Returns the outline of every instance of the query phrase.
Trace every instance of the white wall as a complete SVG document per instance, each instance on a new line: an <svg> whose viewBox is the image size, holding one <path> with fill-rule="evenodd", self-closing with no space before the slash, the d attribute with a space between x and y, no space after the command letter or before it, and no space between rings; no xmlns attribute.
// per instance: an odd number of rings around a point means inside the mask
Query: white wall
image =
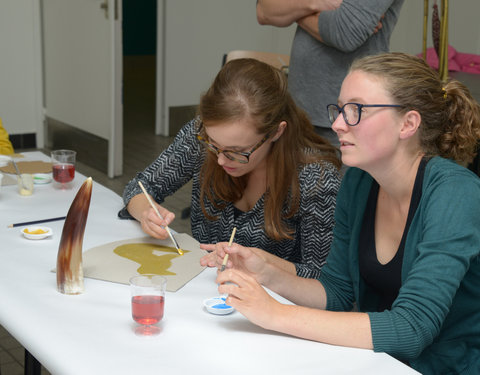
<svg viewBox="0 0 480 375"><path fill-rule="evenodd" d="M165 66L165 102L166 106L189 105L197 103L200 95L209 85L220 67L222 54L234 49L250 49L289 53L294 27L283 29L257 25L255 13L255 0L158 0L160 7L165 3L166 16L165 35L166 43ZM41 126L42 113L41 66L40 54L35 49L41 45L35 41L39 36L38 0L0 0L0 114L8 131L12 134L36 132L42 141ZM480 5L478 0L450 1L449 41L458 51L480 54L480 24L478 20ZM423 0L405 0L401 16L391 41L392 50L421 53L422 44ZM429 46L431 46L431 28L429 27Z"/></svg>
<svg viewBox="0 0 480 375"><path fill-rule="evenodd" d="M39 45L39 35L38 0L0 0L0 116L7 131L11 134L36 133L41 127L42 110L41 95L41 60L37 49ZM43 137L39 137L39 143L43 143Z"/></svg>
<svg viewBox="0 0 480 375"><path fill-rule="evenodd" d="M263 51L289 53L294 28L282 29L262 26L257 23L256 18L255 1L235 0L204 0L200 1L184 0L166 0L166 24L165 67L166 75L165 80L166 106L188 105L197 103L201 92L207 89L220 68L223 54L233 50L256 50Z"/></svg>

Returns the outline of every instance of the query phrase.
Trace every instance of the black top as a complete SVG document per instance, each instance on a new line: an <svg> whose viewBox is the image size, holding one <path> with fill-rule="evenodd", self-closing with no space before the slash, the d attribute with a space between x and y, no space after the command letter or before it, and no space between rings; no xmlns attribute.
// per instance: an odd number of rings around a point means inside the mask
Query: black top
<svg viewBox="0 0 480 375"><path fill-rule="evenodd" d="M423 157L418 169L413 189L407 220L399 247L394 257L387 263L383 265L378 260L376 252L375 239L375 215L379 188L378 184L374 179L369 195L359 239L359 262L360 274L364 281L373 291L378 297L379 302L377 308L379 312L390 309L398 294L401 284L401 274L405 242L411 222L421 199L424 173L426 164L429 161Z"/></svg>

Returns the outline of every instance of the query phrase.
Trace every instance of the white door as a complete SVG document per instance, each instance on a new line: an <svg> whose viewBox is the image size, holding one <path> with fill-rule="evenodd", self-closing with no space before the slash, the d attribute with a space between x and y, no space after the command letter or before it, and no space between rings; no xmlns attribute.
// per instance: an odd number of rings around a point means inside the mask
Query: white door
<svg viewBox="0 0 480 375"><path fill-rule="evenodd" d="M108 140L108 176L113 177L122 174L122 134L123 130L121 93L122 81L121 0L43 0L42 5L43 39L45 111L46 116Z"/></svg>

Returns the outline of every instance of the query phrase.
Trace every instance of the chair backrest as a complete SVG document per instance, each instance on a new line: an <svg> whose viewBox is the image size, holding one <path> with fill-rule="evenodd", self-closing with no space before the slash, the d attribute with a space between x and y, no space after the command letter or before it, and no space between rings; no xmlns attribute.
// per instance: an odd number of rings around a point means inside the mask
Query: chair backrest
<svg viewBox="0 0 480 375"><path fill-rule="evenodd" d="M235 59L244 58L252 58L266 63L284 71L288 73L288 69L290 57L291 56L283 54L266 52L251 51L245 50L234 50L224 55L223 64L227 62Z"/></svg>

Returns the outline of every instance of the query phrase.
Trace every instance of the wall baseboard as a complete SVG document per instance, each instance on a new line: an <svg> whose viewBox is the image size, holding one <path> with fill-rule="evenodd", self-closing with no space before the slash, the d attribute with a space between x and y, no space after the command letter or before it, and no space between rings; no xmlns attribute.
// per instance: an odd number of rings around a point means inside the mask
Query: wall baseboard
<svg viewBox="0 0 480 375"><path fill-rule="evenodd" d="M102 138L48 117L47 116L46 121L47 136L46 143L47 148L52 149L70 149L77 151L77 160L104 173L107 173L108 167L108 141Z"/></svg>
<svg viewBox="0 0 480 375"><path fill-rule="evenodd" d="M35 133L26 133L24 134L11 134L10 133L9 138L15 150L28 149L32 149L37 148L36 135Z"/></svg>

